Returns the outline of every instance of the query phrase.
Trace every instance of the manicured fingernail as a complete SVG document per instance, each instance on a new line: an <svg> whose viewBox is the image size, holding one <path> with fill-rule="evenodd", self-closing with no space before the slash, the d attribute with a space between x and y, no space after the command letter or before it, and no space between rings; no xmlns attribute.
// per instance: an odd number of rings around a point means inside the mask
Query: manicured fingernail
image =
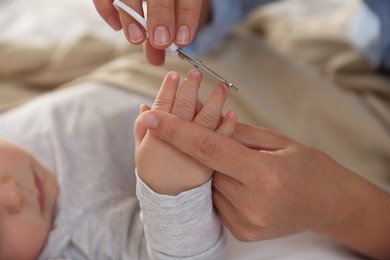
<svg viewBox="0 0 390 260"><path fill-rule="evenodd" d="M190 37L191 37L190 33L190 29L189 26L185 25L181 25L177 30L176 35L175 42L179 44L188 44L190 41Z"/></svg>
<svg viewBox="0 0 390 260"><path fill-rule="evenodd" d="M158 123L158 118L154 115L151 113L146 113L146 111L143 115L142 113L141 122L146 128L152 129L157 127Z"/></svg>
<svg viewBox="0 0 390 260"><path fill-rule="evenodd" d="M138 25L134 23L131 23L128 27L128 29L129 41L136 44L141 42L144 38L143 32L142 31Z"/></svg>
<svg viewBox="0 0 390 260"><path fill-rule="evenodd" d="M154 31L154 43L157 45L165 45L169 42L169 38L170 38L168 29L164 26L157 26Z"/></svg>
<svg viewBox="0 0 390 260"><path fill-rule="evenodd" d="M111 16L107 19L107 23L111 26L110 27L113 29L117 31L121 29L122 27L120 22L116 17L112 16Z"/></svg>

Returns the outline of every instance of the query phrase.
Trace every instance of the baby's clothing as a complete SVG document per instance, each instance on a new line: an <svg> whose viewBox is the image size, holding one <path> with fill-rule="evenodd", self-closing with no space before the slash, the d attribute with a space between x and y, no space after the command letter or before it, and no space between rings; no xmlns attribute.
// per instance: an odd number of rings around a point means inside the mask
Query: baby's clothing
<svg viewBox="0 0 390 260"><path fill-rule="evenodd" d="M81 85L61 90L37 99L21 107L0 115L0 138L5 138L20 145L30 152L56 175L60 188L55 219L45 247L38 259L116 259L222 259L224 238L221 226L213 210L211 198L211 181L199 187L175 196L158 195L148 188L135 174L133 127L141 103L151 104L150 100L134 94L99 83L85 83ZM141 219L139 203L143 210ZM137 185L138 201L135 191Z"/></svg>

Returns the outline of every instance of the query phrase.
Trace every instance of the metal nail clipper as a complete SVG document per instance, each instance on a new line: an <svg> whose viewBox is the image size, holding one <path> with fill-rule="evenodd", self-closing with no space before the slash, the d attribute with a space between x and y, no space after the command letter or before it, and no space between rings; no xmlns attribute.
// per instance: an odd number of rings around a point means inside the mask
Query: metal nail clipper
<svg viewBox="0 0 390 260"><path fill-rule="evenodd" d="M212 70L203 64L200 59L193 57L186 52L181 48L176 45L177 44L172 43L166 50L172 53L177 53L179 57L186 60L190 63L195 67L206 73L215 79L223 83L231 89L238 92L238 88L231 83L227 81ZM145 18L144 18L131 8L119 0L114 0L113 4L127 13L131 16L144 28L147 34L147 23Z"/></svg>

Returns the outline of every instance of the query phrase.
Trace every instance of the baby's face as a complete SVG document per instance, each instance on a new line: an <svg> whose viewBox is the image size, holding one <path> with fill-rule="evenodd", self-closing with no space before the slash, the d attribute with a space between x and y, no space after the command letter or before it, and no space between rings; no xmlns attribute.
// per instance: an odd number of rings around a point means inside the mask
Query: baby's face
<svg viewBox="0 0 390 260"><path fill-rule="evenodd" d="M13 144L0 139L0 260L17 259L36 259L43 247L45 243L52 224L55 202L58 194L58 186L54 175L52 174L26 151Z"/></svg>

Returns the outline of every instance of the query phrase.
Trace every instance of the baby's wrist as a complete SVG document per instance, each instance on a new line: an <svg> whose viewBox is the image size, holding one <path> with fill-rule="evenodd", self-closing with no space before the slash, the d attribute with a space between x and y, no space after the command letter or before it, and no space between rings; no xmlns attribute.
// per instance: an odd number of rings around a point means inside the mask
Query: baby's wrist
<svg viewBox="0 0 390 260"><path fill-rule="evenodd" d="M154 192L161 195L166 195L175 196L183 192L188 191L201 186L206 183L211 179L212 175L211 171L196 175L192 174L187 176L184 172L180 177L176 174L171 173L169 174L155 173L157 174L143 174L142 170L136 169L137 174L144 184Z"/></svg>

